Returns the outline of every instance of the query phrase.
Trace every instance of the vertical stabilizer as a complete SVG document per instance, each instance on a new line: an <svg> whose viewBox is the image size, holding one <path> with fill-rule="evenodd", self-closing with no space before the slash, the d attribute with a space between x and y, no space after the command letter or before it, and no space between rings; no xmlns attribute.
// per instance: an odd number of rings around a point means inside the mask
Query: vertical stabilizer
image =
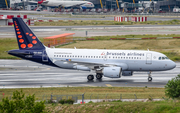
<svg viewBox="0 0 180 113"><path fill-rule="evenodd" d="M22 19L23 18L14 17L13 19L14 27L15 31L18 44L20 50L21 49L41 49L45 48L44 46L35 35L31 30Z"/></svg>

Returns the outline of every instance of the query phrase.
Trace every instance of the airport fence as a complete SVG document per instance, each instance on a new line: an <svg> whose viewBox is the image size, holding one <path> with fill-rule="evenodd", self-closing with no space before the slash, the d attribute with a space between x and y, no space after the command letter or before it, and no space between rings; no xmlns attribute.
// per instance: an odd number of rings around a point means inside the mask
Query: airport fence
<svg viewBox="0 0 180 113"><path fill-rule="evenodd" d="M83 93L81 94L55 94L45 95L47 94L41 95L35 95L36 102L37 101L44 101L47 103L45 104L52 103L57 103L61 100L66 100L70 99L74 101L75 104L79 104L93 102L105 102L121 100L122 101L153 101L165 100L167 98L163 97L165 95L161 95L153 94L155 95L143 94L122 94L124 93L117 94L109 93L103 94L87 93L89 94ZM3 98L8 97L10 101L11 99L12 101L12 95L0 95L0 100L1 102ZM25 97L26 98L27 94Z"/></svg>

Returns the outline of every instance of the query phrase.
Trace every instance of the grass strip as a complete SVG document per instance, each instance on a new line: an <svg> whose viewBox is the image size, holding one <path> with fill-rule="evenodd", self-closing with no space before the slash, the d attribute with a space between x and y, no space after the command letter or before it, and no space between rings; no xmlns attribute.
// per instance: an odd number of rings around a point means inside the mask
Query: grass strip
<svg viewBox="0 0 180 113"><path fill-rule="evenodd" d="M48 112L65 113L70 113L68 112L77 113L83 113L81 112L88 113L125 113L179 113L180 111L180 102L176 102L176 103L172 101L158 101L152 102L154 101L146 102L120 102L122 101L116 102L117 101L113 102L108 102L94 103L82 104L72 105L68 105L52 104L46 105L46 110L44 110Z"/></svg>
<svg viewBox="0 0 180 113"><path fill-rule="evenodd" d="M120 94L122 98L123 99L133 99L135 98L134 94L136 94L137 98L140 99L145 99L150 98L150 96L155 99L156 98L161 99L164 97L166 97L164 91L166 90L163 88L156 88L130 87L60 87L58 88L23 88L23 92L27 95L32 94L30 95L35 94L36 98L36 100L50 99L50 95L65 95L63 98L66 98L66 95L77 95L77 94L81 95L81 94L85 93L85 99L120 99ZM4 93L5 95L3 96L8 97L12 96L13 92L16 90L21 90L19 89L0 89L1 94ZM83 96L78 96L78 99L81 99L82 97ZM56 100L56 96L52 98ZM0 95L0 98L2 98L2 95ZM73 96L69 96L71 97ZM154 93L155 92L157 93Z"/></svg>
<svg viewBox="0 0 180 113"><path fill-rule="evenodd" d="M180 24L180 20L173 19L175 20L161 21L162 20L157 21L153 21L139 22L131 22L133 21L125 22L119 22L112 20L113 21L101 20L60 20L57 22L34 22L34 25L37 26L78 26L93 25L141 25L139 24L146 25L178 25Z"/></svg>

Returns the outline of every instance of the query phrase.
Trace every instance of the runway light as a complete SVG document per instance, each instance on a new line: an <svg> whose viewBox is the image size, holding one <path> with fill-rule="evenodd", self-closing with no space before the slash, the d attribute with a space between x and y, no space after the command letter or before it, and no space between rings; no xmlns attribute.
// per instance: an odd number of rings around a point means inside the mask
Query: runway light
<svg viewBox="0 0 180 113"><path fill-rule="evenodd" d="M18 31L19 31L19 29L15 29Z"/></svg>
<svg viewBox="0 0 180 113"><path fill-rule="evenodd" d="M33 34L29 34L29 36L33 36Z"/></svg>
<svg viewBox="0 0 180 113"><path fill-rule="evenodd" d="M26 35L30 34L28 33L27 31Z"/></svg>
<svg viewBox="0 0 180 113"><path fill-rule="evenodd" d="M25 44L21 44L21 48L26 48L26 45Z"/></svg>
<svg viewBox="0 0 180 113"><path fill-rule="evenodd" d="M22 43L25 41L22 39L20 39L19 42Z"/></svg>
<svg viewBox="0 0 180 113"><path fill-rule="evenodd" d="M22 38L22 35L18 35L18 38Z"/></svg>
<svg viewBox="0 0 180 113"><path fill-rule="evenodd" d="M18 28L18 26L15 27Z"/></svg>

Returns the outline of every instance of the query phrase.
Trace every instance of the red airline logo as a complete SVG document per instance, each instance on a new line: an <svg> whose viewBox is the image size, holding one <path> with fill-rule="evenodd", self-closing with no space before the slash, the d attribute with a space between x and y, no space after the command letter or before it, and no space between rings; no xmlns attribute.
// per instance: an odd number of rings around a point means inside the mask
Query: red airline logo
<svg viewBox="0 0 180 113"><path fill-rule="evenodd" d="M104 51L102 54L101 52L101 55L105 55Z"/></svg>

